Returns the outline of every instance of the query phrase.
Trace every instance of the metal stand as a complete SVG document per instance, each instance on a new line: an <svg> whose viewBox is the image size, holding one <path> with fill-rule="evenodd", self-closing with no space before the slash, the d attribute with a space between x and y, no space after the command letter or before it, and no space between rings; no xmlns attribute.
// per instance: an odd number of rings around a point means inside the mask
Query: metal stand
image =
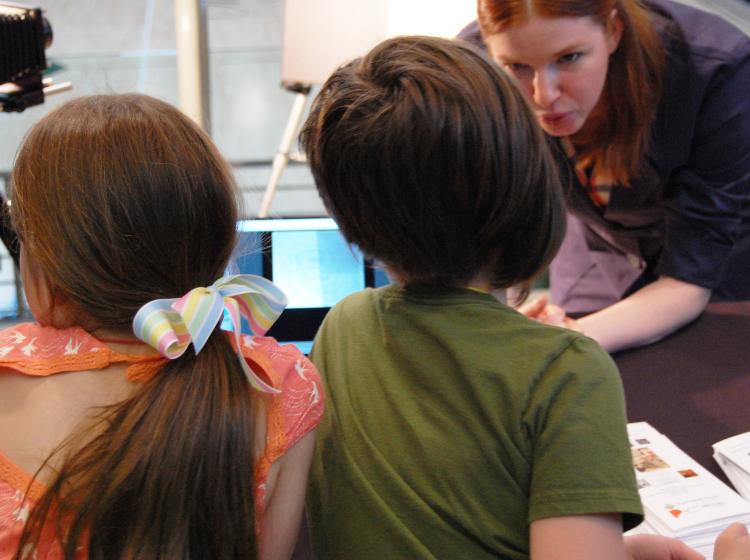
<svg viewBox="0 0 750 560"><path fill-rule="evenodd" d="M175 27L177 54L178 84L180 109L201 126L204 130L210 134L210 103L206 17L206 0L174 0Z"/></svg>
<svg viewBox="0 0 750 560"><path fill-rule="evenodd" d="M295 99L289 117L277 152L273 160L271 177L268 182L257 216L261 218L267 217L282 174L289 161L306 161L303 155L290 153L293 144L298 136L300 126L311 88L310 84L295 84L283 86L288 90L296 93Z"/></svg>

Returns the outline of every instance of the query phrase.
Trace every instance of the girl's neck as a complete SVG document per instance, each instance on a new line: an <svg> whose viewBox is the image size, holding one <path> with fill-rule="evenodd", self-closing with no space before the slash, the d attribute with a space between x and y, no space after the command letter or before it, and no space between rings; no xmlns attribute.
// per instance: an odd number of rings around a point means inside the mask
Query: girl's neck
<svg viewBox="0 0 750 560"><path fill-rule="evenodd" d="M87 331L98 340L104 343L113 350L117 352L129 354L150 354L156 351L139 339L130 331L115 330L99 328L95 328Z"/></svg>
<svg viewBox="0 0 750 560"><path fill-rule="evenodd" d="M99 328L95 328L88 331L94 337L104 342L112 342L126 344L131 344L143 343L131 332Z"/></svg>

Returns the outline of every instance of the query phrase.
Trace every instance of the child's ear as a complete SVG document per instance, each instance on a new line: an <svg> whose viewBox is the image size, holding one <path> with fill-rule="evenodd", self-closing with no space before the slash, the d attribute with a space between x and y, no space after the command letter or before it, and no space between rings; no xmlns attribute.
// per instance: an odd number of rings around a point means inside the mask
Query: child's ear
<svg viewBox="0 0 750 560"><path fill-rule="evenodd" d="M44 325L44 318L48 316L49 312L52 307L52 293L46 275L36 261L31 255L26 244L21 242L20 253L20 261L19 265L23 287L26 297L26 301L34 317L40 324Z"/></svg>
<svg viewBox="0 0 750 560"><path fill-rule="evenodd" d="M59 328L71 327L68 309L70 307L68 299L50 280L48 276L22 244L20 255L20 268L23 286L27 302L32 313L37 322L43 326L53 326Z"/></svg>

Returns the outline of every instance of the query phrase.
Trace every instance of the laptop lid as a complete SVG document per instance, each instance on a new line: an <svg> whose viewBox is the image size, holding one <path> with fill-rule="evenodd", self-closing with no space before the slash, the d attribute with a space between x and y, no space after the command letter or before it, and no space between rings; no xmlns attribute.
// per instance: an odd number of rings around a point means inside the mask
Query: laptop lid
<svg viewBox="0 0 750 560"><path fill-rule="evenodd" d="M288 297L290 303L267 334L282 342L294 343L305 353L309 352L314 336L327 312L333 305L351 293L370 287L385 285L389 282L383 271L370 265L359 250L345 241L333 220L329 218L284 218L280 219L247 219L238 222L238 244L227 270L228 274L256 274L273 281ZM243 320L243 332L250 333L248 325Z"/></svg>

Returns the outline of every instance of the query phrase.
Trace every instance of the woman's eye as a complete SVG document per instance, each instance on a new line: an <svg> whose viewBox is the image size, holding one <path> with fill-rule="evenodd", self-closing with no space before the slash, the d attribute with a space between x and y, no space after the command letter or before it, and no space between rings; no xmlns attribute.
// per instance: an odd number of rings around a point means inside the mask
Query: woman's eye
<svg viewBox="0 0 750 560"><path fill-rule="evenodd" d="M527 65L519 63L506 63L505 66L509 69L515 72L523 71L524 70L529 68Z"/></svg>
<svg viewBox="0 0 750 560"><path fill-rule="evenodd" d="M532 73L532 70L530 66L520 63L504 63L503 66L506 70L514 75L519 79L524 79Z"/></svg>
<svg viewBox="0 0 750 560"><path fill-rule="evenodd" d="M565 64L573 63L580 59L583 53L579 52L574 52L563 55L559 58L559 62Z"/></svg>

